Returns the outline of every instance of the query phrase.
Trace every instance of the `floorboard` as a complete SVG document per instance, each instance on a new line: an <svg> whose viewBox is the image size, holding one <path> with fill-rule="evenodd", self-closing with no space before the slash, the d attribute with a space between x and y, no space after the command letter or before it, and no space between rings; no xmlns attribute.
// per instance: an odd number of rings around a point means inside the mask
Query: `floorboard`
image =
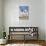
<svg viewBox="0 0 46 46"><path fill-rule="evenodd" d="M1 46L14 46L12 45L17 46L46 46L46 42L43 40L8 40L7 44L3 45L0 45Z"/></svg>

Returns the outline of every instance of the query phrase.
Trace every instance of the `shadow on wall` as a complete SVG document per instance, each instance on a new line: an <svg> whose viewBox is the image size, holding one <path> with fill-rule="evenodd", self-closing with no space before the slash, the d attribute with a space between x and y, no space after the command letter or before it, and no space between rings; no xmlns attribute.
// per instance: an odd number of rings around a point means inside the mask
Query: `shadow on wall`
<svg viewBox="0 0 46 46"><path fill-rule="evenodd" d="M0 39L3 38L3 33L0 29Z"/></svg>

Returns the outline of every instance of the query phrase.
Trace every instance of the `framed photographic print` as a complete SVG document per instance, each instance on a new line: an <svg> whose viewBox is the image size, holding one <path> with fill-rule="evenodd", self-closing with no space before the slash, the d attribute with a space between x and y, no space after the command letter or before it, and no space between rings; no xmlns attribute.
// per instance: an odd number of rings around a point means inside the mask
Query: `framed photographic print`
<svg viewBox="0 0 46 46"><path fill-rule="evenodd" d="M23 19L24 20L29 19L29 6L25 5L26 6L19 6L19 11L20 15L19 13L19 19Z"/></svg>

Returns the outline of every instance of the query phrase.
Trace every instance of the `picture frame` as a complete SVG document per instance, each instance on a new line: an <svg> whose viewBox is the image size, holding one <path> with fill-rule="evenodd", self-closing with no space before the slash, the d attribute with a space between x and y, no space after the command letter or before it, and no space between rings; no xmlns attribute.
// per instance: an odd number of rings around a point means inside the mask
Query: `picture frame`
<svg viewBox="0 0 46 46"><path fill-rule="evenodd" d="M20 6L19 7L19 19L24 20L29 19L29 6L27 5L22 5Z"/></svg>

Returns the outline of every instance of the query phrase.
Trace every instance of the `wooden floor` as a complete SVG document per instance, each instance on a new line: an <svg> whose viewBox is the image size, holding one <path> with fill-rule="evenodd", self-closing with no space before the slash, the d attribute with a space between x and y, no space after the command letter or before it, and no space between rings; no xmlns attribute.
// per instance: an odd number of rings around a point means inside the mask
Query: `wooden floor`
<svg viewBox="0 0 46 46"><path fill-rule="evenodd" d="M3 45L0 45L1 46L5 46L9 44L38 44L44 46L46 46L46 42L43 40L8 40L7 44Z"/></svg>
<svg viewBox="0 0 46 46"><path fill-rule="evenodd" d="M46 42L43 40L23 40L25 41L21 40L15 40L17 41L13 40L9 42L12 43L19 43L30 44L39 44L43 46L46 46Z"/></svg>

